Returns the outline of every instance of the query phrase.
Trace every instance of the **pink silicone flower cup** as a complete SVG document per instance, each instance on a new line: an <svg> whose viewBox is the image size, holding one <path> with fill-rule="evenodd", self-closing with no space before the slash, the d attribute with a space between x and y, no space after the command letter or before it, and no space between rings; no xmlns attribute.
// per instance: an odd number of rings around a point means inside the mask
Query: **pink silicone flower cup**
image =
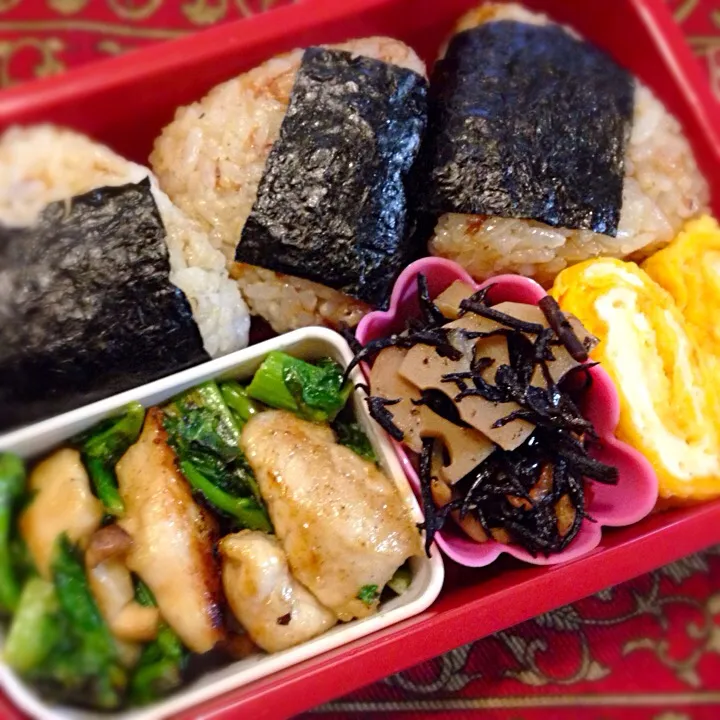
<svg viewBox="0 0 720 720"><path fill-rule="evenodd" d="M594 457L619 469L618 485L592 484L588 512L595 522L584 520L577 535L564 551L549 556L539 555L535 557L519 546L502 544L492 540L480 544L471 540L452 522L448 522L443 530L436 535L437 544L448 557L465 566L478 567L489 565L503 552L528 563L539 565L553 565L574 559L591 551L599 545L603 526L625 526L639 521L651 512L657 500L658 482L651 464L638 452L614 436L619 417L619 401L612 379L599 365L590 369L593 381L584 404L584 413L593 423L600 439L599 447L593 451ZM537 304L546 293L535 281L516 275L499 275L479 285L456 263L440 258L429 257L416 261L405 269L396 281L388 310L371 312L361 321L357 329L357 338L361 344L403 329L407 318L418 315L417 292L417 275L426 275L431 297L435 297L458 279L476 289L492 284L488 297L493 304L508 301ZM398 456L415 491L419 493L419 478L402 444L393 441Z"/></svg>

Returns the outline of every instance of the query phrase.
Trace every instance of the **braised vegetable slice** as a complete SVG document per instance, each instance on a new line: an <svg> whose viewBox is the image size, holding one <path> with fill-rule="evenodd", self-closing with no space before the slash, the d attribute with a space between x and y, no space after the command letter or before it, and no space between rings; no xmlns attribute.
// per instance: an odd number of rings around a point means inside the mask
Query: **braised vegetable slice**
<svg viewBox="0 0 720 720"><path fill-rule="evenodd" d="M122 415L104 422L77 438L76 442L80 448L84 463L90 476L96 494L109 514L116 516L122 515L124 506L118 490L114 469L115 465L129 447L137 440L144 420L145 410L139 403L133 402L127 406Z"/></svg>
<svg viewBox="0 0 720 720"><path fill-rule="evenodd" d="M11 545L11 532L13 524L13 511L22 495L25 484L25 469L23 461L15 455L7 453L0 453L0 610L7 612L15 610L20 596L20 585L13 567Z"/></svg>
<svg viewBox="0 0 720 720"><path fill-rule="evenodd" d="M276 350L268 355L256 372L247 390L249 396L272 407L291 411L306 419L318 422L332 421L345 405L352 388L351 384L344 381L342 370L338 364L328 358L320 360L314 364L304 361Z"/></svg>

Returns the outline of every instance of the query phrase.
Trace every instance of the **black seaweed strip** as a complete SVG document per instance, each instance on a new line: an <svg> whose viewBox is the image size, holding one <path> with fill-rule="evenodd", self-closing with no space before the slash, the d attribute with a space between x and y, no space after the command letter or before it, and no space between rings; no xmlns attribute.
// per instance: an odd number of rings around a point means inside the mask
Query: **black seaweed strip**
<svg viewBox="0 0 720 720"><path fill-rule="evenodd" d="M447 338L448 330L442 328L417 329L407 334L394 334L384 338L378 338L367 343L353 358L346 368L343 375L344 381L348 378L353 369L360 363L369 359L383 350L389 347L411 348L417 344L425 344L435 347L438 353L453 359L458 359L462 356L461 352L448 343Z"/></svg>
<svg viewBox="0 0 720 720"><path fill-rule="evenodd" d="M491 428L501 428L513 421L519 419L530 421L534 421L537 417L535 412L522 408L513 411L507 415L498 419L492 424Z"/></svg>
<svg viewBox="0 0 720 720"><path fill-rule="evenodd" d="M474 331L463 328L456 328L467 339L483 339L485 338L503 336L508 337L516 331L508 328L501 328L490 331Z"/></svg>
<svg viewBox="0 0 720 720"><path fill-rule="evenodd" d="M495 287L495 283L492 283L476 291L464 300L466 300L472 303L487 305L487 296L491 290ZM460 307L459 310L459 315L463 316L467 311Z"/></svg>
<svg viewBox="0 0 720 720"><path fill-rule="evenodd" d="M348 52L312 47L304 52L278 138L272 146L259 187L257 197L236 250L236 260L320 282L377 307L387 308L391 288L399 272L422 251L423 246L411 239L413 220L408 215L407 185L426 124L427 80L411 70Z"/></svg>
<svg viewBox="0 0 720 720"><path fill-rule="evenodd" d="M498 388L488 383L483 379L479 377L473 378L475 386L471 388L462 388L458 394L454 397L455 402L459 403L464 399L468 397L479 396L491 402L498 403L506 402L504 393Z"/></svg>
<svg viewBox="0 0 720 720"><path fill-rule="evenodd" d="M510 365L515 369L518 379L519 384L525 387L529 386L533 375L536 363L535 355L536 351L536 344L532 341L523 333L512 333L507 338L507 346ZM542 337L543 333L540 333L537 337Z"/></svg>
<svg viewBox="0 0 720 720"><path fill-rule="evenodd" d="M434 438L422 437L422 450L420 455L419 472L423 510L425 520L421 525L425 531L425 551L429 558L431 554L431 548L435 534L443 526L448 510L444 513L440 513L433 500L431 487L432 479L432 457L434 442Z"/></svg>
<svg viewBox="0 0 720 720"><path fill-rule="evenodd" d="M549 324L572 358L578 362L583 363L588 360L588 352L585 346L575 333L569 321L554 298L547 294L538 304Z"/></svg>
<svg viewBox="0 0 720 720"><path fill-rule="evenodd" d="M400 399L388 399L376 396L367 396L365 400L367 404L370 416L392 437L398 441L404 440L404 432L394 424L393 417L391 413L386 409L386 406L394 405L400 402Z"/></svg>
<svg viewBox="0 0 720 720"><path fill-rule="evenodd" d="M356 353L346 368L343 374L343 383L347 380L354 368L361 363L370 359L386 348L395 346L400 347L405 347L406 338L398 334L394 334L384 338L379 338L369 342Z"/></svg>
<svg viewBox="0 0 720 720"><path fill-rule="evenodd" d="M355 329L347 326L340 326L339 331L350 347L353 354L357 354L361 351L363 346L361 344L357 339L355 333Z"/></svg>
<svg viewBox="0 0 720 720"><path fill-rule="evenodd" d="M31 228L0 228L0 429L7 429L84 405L157 379L209 359L185 295L169 281L170 267L164 227L147 179L135 184L97 189L68 201L49 204Z"/></svg>
<svg viewBox="0 0 720 720"><path fill-rule="evenodd" d="M553 226L587 229L616 236L622 202L625 146L630 133L634 101L634 79L603 52L584 41L573 38L558 25L539 26L509 21L494 21L453 36L444 58L436 62L432 77L429 108L429 125L419 164L424 181L420 200L423 211L537 219Z"/></svg>
<svg viewBox="0 0 720 720"><path fill-rule="evenodd" d="M514 330L529 334L537 335L541 333L545 330L545 326L538 323L534 323L522 320L472 300L469 297L461 301L460 308L466 312L471 312L487 319L493 320L498 323Z"/></svg>
<svg viewBox="0 0 720 720"><path fill-rule="evenodd" d="M551 345L555 339L553 328L546 328L545 330L537 335L534 346L534 358L535 362L540 362L545 361L550 362L556 359L551 350Z"/></svg>
<svg viewBox="0 0 720 720"><path fill-rule="evenodd" d="M426 275L420 273L417 277L418 293L418 302L424 319L427 326L432 327L444 325L449 319L440 310L430 297Z"/></svg>
<svg viewBox="0 0 720 720"><path fill-rule="evenodd" d="M407 336L409 345L422 344L429 345L435 348L437 353L442 356L454 360L459 360L462 356L462 352L451 344L449 340L449 334L455 331L451 329L437 327L414 331Z"/></svg>
<svg viewBox="0 0 720 720"><path fill-rule="evenodd" d="M415 406L427 406L432 412L457 426L466 428L470 426L461 419L457 407L447 395L441 391L436 389L426 389L421 391L421 397L417 399L411 399L411 403Z"/></svg>
<svg viewBox="0 0 720 720"><path fill-rule="evenodd" d="M371 394L370 386L368 384L364 383L356 383L354 387L355 390L364 392L367 397Z"/></svg>

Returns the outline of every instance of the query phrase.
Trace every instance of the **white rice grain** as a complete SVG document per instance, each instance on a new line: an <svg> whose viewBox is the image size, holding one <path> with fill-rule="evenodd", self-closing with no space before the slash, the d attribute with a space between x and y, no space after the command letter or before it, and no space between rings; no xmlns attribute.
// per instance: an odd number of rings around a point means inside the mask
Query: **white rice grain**
<svg viewBox="0 0 720 720"><path fill-rule="evenodd" d="M269 152L279 134L303 51L299 49L270 60L250 71L215 87L200 101L177 110L174 119L157 138L150 161L162 188L176 205L202 225L214 246L222 251L240 286L252 313L266 318L277 332L317 324L333 326L356 322L371 308L363 303L317 283L244 264L234 264L235 251L245 222L251 211ZM425 65L409 47L393 39L376 37L349 41L332 47L399 65L425 75Z"/></svg>
<svg viewBox="0 0 720 720"><path fill-rule="evenodd" d="M476 280L483 280L493 275L508 272L530 276L547 286L561 270L570 265L592 257L605 256L641 260L671 241L686 221L705 212L709 201L709 190L678 122L648 88L637 81L632 132L626 150L623 200L617 236L612 237L585 230L557 228L532 220L456 214L445 214L440 217L429 245L430 253L458 261ZM513 20L543 24L550 22L546 16L530 12L517 4L490 4L472 10L458 22L456 31L465 30L486 22L501 20Z"/></svg>

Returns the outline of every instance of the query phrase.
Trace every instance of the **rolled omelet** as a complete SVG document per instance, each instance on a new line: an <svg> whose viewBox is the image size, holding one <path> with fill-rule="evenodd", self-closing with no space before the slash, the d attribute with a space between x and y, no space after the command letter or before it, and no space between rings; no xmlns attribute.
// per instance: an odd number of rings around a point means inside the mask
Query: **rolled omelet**
<svg viewBox="0 0 720 720"><path fill-rule="evenodd" d="M620 418L616 433L619 438L639 450L651 461L658 476L660 497L664 499L703 500L720 496L720 452L719 405L708 354L697 341L696 334L671 295L636 264L613 259L596 259L568 268L557 277L551 292L564 311L576 315L588 331L601 341L591 354L611 376L617 386L620 402Z"/></svg>
<svg viewBox="0 0 720 720"><path fill-rule="evenodd" d="M706 215L697 220L689 222L668 247L658 252L647 260L642 267L650 277L670 294L686 320L688 331L716 369L720 369L720 325L716 322L720 308L720 227L716 219Z"/></svg>

